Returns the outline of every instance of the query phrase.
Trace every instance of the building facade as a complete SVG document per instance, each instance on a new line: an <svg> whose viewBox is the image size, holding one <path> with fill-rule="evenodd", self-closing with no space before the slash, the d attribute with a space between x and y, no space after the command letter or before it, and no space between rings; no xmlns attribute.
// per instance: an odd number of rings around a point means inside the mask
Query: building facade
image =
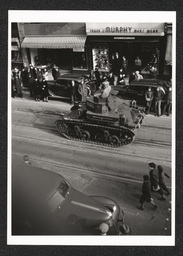
<svg viewBox="0 0 183 256"><path fill-rule="evenodd" d="M11 31L12 31L11 38L11 56L12 68L17 67L21 69L23 67L23 63L21 50L21 46L19 36L18 26L17 23L12 23L11 26L12 24Z"/></svg>
<svg viewBox="0 0 183 256"><path fill-rule="evenodd" d="M22 53L23 61L25 65L33 64L34 65L50 65L55 64L59 66L59 68L72 72L85 72L89 73L97 67L101 72L109 72L113 56L117 51L121 59L124 55L128 61L128 66L127 73L130 74L134 68L134 62L137 56L142 60L142 69L145 69L147 65L151 62L153 55L158 53L158 73L161 77L165 74L171 73L170 67L172 50L172 44L171 40L172 32L171 30L172 24L160 23L18 23L18 27Z"/></svg>

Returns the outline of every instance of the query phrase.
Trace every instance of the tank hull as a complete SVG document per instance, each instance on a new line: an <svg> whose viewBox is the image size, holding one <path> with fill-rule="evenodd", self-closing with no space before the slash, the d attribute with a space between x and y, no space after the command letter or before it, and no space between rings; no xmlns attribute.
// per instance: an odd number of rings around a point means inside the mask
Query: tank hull
<svg viewBox="0 0 183 256"><path fill-rule="evenodd" d="M113 147L117 147L129 144L133 142L135 136L134 132L135 128L139 128L143 118L143 114L141 114L138 110L130 108L120 99L115 96L111 95L106 99L101 98L96 96L88 98L86 102L76 104L71 108L71 112L66 116L62 116L61 119L56 121L56 127L59 133L64 137L68 139L86 142L88 143L97 144Z"/></svg>
<svg viewBox="0 0 183 256"><path fill-rule="evenodd" d="M65 119L64 116L61 120L57 120L56 123L56 127L60 134L66 138L72 140L80 141L88 143L97 144L113 147L117 147L129 144L130 143L134 140L134 133L130 129L123 127L113 125L108 123L104 124L96 123L89 122L88 119L84 120L84 119L80 120L76 119Z"/></svg>

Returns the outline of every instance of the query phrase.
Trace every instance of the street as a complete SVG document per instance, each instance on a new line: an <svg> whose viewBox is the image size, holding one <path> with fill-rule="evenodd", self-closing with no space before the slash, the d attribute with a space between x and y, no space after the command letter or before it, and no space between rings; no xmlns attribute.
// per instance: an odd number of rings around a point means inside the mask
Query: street
<svg viewBox="0 0 183 256"><path fill-rule="evenodd" d="M69 103L55 100L49 100L49 102L36 102L30 97L28 92L24 90L24 95L23 99L17 98L12 99L12 153L20 158L27 154L32 164L61 174L77 189L88 195L103 195L112 198L118 203L125 213L125 222L132 228L132 235L171 235L171 200L170 196L164 201L159 200L160 196L156 193L152 193L152 196L158 205L156 212L149 203L146 203L144 211L137 209L141 192L143 174L149 174L148 162L154 162L158 165L162 165L165 171L170 177L170 179L165 180L168 187L171 187L171 117L164 116L158 117L150 115L146 116L140 129L136 130L136 137L133 143L119 148L114 148L93 144L68 140L60 136L55 127L54 122L59 119L61 113L67 114L71 107Z"/></svg>

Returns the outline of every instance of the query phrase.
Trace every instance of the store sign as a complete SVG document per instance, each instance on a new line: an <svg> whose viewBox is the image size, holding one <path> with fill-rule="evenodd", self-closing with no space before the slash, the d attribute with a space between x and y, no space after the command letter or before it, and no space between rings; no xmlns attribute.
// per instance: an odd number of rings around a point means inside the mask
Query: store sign
<svg viewBox="0 0 183 256"><path fill-rule="evenodd" d="M164 31L165 23L124 23L126 24L118 23L112 23L108 24L104 23L87 23L86 26L86 31L87 35L123 35L127 36L130 35L142 36L144 35L149 36L153 35L154 36L162 36L164 35Z"/></svg>
<svg viewBox="0 0 183 256"><path fill-rule="evenodd" d="M23 23L23 27L25 35L26 36L65 36L84 35L86 34L85 23L35 23L37 24L31 23Z"/></svg>

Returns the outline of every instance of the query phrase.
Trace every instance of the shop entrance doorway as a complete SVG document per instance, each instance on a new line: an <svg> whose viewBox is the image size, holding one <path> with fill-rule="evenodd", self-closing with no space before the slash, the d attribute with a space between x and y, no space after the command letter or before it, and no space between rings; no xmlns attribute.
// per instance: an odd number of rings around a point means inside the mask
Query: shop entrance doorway
<svg viewBox="0 0 183 256"><path fill-rule="evenodd" d="M140 44L139 44L135 42L114 42L116 43L111 43L109 46L109 54L110 62L112 59L112 55L116 56L115 55L115 53L118 52L120 60L122 60L122 57L125 56L126 60L127 58L128 64L127 71L127 75L131 74L134 68L134 62L136 57L141 55Z"/></svg>
<svg viewBox="0 0 183 256"><path fill-rule="evenodd" d="M114 55L115 55L116 52L118 52L120 60L123 57L121 56L129 57L127 56L128 54L128 43L124 42L120 42L116 43L111 43L109 46L109 56L111 60L111 56Z"/></svg>

